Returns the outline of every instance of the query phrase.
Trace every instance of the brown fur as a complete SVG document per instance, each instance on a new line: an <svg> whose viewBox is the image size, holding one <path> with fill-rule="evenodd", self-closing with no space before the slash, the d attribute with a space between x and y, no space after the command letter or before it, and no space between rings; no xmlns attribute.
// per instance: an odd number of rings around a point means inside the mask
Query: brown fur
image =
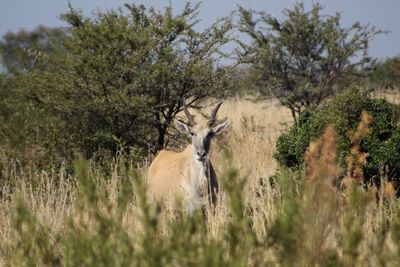
<svg viewBox="0 0 400 267"><path fill-rule="evenodd" d="M167 203L170 207L175 205L174 201L178 200L188 207L189 211L192 211L198 207L206 204L207 198L212 204L216 204L218 189L218 184L215 172L211 163L208 159L202 171L193 155L193 149L192 145L188 145L184 151L178 152L171 150L162 150L157 156L149 167L147 183L149 196L153 200L158 202L162 201ZM197 170L193 173L193 169Z"/></svg>

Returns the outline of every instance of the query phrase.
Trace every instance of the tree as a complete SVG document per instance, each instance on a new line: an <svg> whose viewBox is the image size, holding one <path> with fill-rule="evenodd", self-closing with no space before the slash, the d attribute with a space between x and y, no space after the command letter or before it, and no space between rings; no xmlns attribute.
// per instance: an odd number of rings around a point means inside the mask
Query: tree
<svg viewBox="0 0 400 267"><path fill-rule="evenodd" d="M378 87L382 87L386 89L391 89L396 88L398 89L400 85L400 56L396 56L398 57L389 58L382 62L378 62L369 75L369 79L366 80L374 85Z"/></svg>
<svg viewBox="0 0 400 267"><path fill-rule="evenodd" d="M64 138L75 144L87 157L100 150L116 151L119 143L126 147L139 148L144 154L148 151L155 153L166 146L169 140L169 126L173 119L182 109L182 99L187 99L188 106L197 106L199 101L207 97L222 95L229 87L228 74L232 66L220 65L218 59L220 48L230 40L228 34L231 28L230 20L216 22L209 28L201 32L192 29L197 21L198 5L192 8L188 3L181 14L174 16L170 7L161 12L152 9L146 10L145 6L125 5L129 13L124 13L122 9L97 14L92 18L85 17L79 12L73 9L62 17L70 26L65 43L65 52L49 58L46 65L34 69L26 75L26 86L39 105L50 114L60 118L60 126L64 132Z"/></svg>
<svg viewBox="0 0 400 267"><path fill-rule="evenodd" d="M41 109L37 107L30 97L27 89L27 85L36 83L37 79L30 80L33 75L29 75L33 70L41 68L49 63L48 58L57 54L62 53L63 42L66 36L65 30L40 26L31 32L22 30L17 33L6 33L0 43L0 58L2 66L0 77L0 150L8 157L13 158L17 157L20 162L24 164L34 161L37 166L50 163L50 159L49 154L54 160L55 153L46 153L45 147L53 150L54 138L57 136L43 133L55 132L54 121Z"/></svg>
<svg viewBox="0 0 400 267"><path fill-rule="evenodd" d="M32 69L38 61L38 57L41 57L46 54L53 53L61 49L62 49L62 44L66 36L65 30L58 28L48 28L43 26L39 26L35 30L30 32L22 30L17 33L9 32L5 34L0 42L0 51L1 63L6 70L10 73L25 71Z"/></svg>
<svg viewBox="0 0 400 267"><path fill-rule="evenodd" d="M297 2L292 9L283 10L284 20L280 21L273 16L263 12L256 13L240 7L239 11L240 15L239 30L249 36L252 42L250 45L240 41L239 57L241 62L248 63L258 72L258 80L264 83L264 93L270 91L282 104L290 109L295 119L305 107L316 107L325 99L335 94L343 88L345 83L349 81L350 77L357 77L363 69L370 68L375 61L368 56L367 50L371 39L380 32L374 28L356 23L347 28L340 25L341 13L330 16L321 15L322 6L318 4L313 5L311 11L306 11L303 4ZM258 15L258 19L254 19L254 15Z"/></svg>

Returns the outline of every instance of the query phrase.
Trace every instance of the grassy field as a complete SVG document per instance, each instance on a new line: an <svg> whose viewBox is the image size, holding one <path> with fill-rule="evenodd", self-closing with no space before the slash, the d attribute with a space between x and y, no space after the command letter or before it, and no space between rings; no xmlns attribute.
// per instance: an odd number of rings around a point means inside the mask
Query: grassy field
<svg viewBox="0 0 400 267"><path fill-rule="evenodd" d="M327 131L323 138L313 144L321 153L308 155L307 161L310 167L307 173L293 173L286 170L278 170L273 158L275 142L281 132L290 127L292 120L289 111L273 101L256 102L240 99L230 99L223 104L218 116L221 120L227 117L231 122L231 130L214 140L212 160L217 170L222 188L219 204L214 214L208 208L206 218L200 213L190 217L178 211L169 213L161 212L148 204L144 195L146 168L147 164L118 157L110 163L101 165L95 162L77 161L72 175L62 167L49 171L22 168L16 160L3 161L3 175L10 182L1 188L0 209L0 264L6 266L244 266L398 266L400 262L400 207L397 200L390 198L376 198L383 192L366 192L352 184L343 192L338 193L332 187L330 181L335 178L335 135ZM276 173L276 181L271 184L270 177Z"/></svg>

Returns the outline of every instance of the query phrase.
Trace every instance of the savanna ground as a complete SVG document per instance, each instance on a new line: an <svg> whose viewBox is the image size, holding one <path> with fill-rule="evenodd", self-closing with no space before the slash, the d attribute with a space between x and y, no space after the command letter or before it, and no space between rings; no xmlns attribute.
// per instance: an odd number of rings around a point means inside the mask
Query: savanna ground
<svg viewBox="0 0 400 267"><path fill-rule="evenodd" d="M138 162L118 156L107 164L77 160L74 171L68 171L58 166L51 170L27 169L21 167L18 161L2 157L3 177L9 177L1 190L0 219L0 264L6 266L195 266L257 266L262 265L293 266L398 266L400 262L400 206L397 200L390 198L376 198L381 192L367 192L355 186L351 186L344 192L336 192L329 182L335 175L334 133L327 132L321 141L315 143L321 153L310 156L314 182L307 182L307 174L279 170L273 158L275 143L280 134L292 124L291 112L272 100L256 102L242 98L233 98L224 102L218 115L219 119L228 118L231 122L230 130L214 140L212 160L217 170L222 188L219 204L214 214L209 208L205 217L200 213L190 217L180 212L170 213L162 212L147 204L144 192L147 162ZM384 94L389 100L395 102L399 100L398 96Z"/></svg>

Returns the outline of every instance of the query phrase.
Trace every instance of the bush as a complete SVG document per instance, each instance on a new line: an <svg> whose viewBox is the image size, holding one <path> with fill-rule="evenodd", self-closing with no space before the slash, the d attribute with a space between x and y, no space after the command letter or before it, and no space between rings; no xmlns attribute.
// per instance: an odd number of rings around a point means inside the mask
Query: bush
<svg viewBox="0 0 400 267"><path fill-rule="evenodd" d="M398 153L400 146L399 107L391 104L382 99L372 99L363 95L356 91L348 91L334 98L323 107L318 110L314 111L307 110L302 113L299 118L290 130L278 138L277 145L277 150L275 157L281 165L294 169L302 169L304 158L304 154L310 143L312 141L321 135L328 124L333 123L337 136L337 152L339 164L342 168L342 175L346 167L346 158L350 155L350 151L352 146L351 139L351 135L356 129L360 121L362 111L365 111L374 118L369 127L371 131L363 135L360 143L361 151L368 154L366 163L363 167L364 177L364 183L375 179L380 176L382 170L386 168L386 174L390 180L400 178L400 162Z"/></svg>

